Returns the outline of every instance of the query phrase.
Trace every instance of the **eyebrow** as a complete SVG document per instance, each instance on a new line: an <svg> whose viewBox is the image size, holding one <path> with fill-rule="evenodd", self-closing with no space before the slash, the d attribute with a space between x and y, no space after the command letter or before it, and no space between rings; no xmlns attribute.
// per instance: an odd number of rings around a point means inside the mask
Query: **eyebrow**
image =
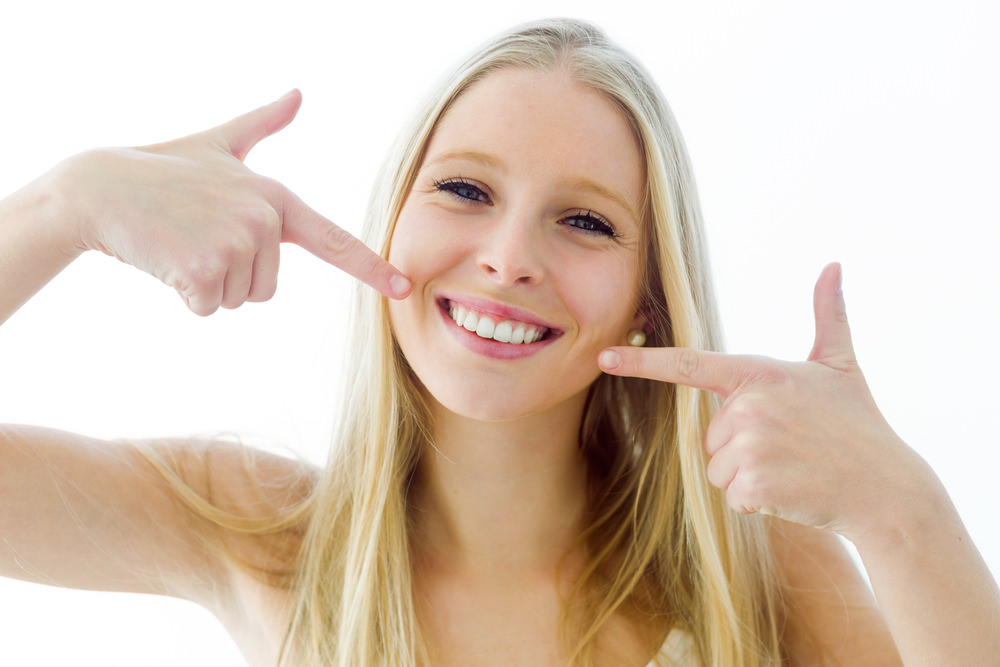
<svg viewBox="0 0 1000 667"><path fill-rule="evenodd" d="M631 214L635 221L639 219L638 214L619 191L605 186L585 177L580 177L563 181L560 183L577 191L587 192L612 201ZM474 150L457 150L445 152L436 156L426 164L431 165L452 160L464 160L478 163L497 170L503 173L507 173L506 167L502 160L492 154Z"/></svg>
<svg viewBox="0 0 1000 667"><path fill-rule="evenodd" d="M436 156L426 164L430 165L451 160L465 160L479 163L506 173L506 168L502 161L497 157L491 154L473 150L458 150L454 151L449 151Z"/></svg>
<svg viewBox="0 0 1000 667"><path fill-rule="evenodd" d="M628 203L625 197L618 191L600 184L592 180L583 177L574 179L564 182L572 189L591 193L603 198L613 201L638 220L637 212Z"/></svg>

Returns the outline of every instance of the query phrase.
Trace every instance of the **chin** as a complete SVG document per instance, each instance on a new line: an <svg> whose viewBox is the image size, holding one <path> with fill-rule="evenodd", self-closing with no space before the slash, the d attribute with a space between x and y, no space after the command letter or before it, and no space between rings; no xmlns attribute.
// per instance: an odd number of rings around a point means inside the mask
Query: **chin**
<svg viewBox="0 0 1000 667"><path fill-rule="evenodd" d="M433 391L423 384L423 391L433 412L443 411L457 417L485 423L501 424L548 414L554 415L566 410L581 411L587 395L587 386L583 391L560 398L549 395L540 403L538 394L525 391L524 382L518 382L509 387L498 387L496 383L478 387L466 383L450 387L435 387Z"/></svg>

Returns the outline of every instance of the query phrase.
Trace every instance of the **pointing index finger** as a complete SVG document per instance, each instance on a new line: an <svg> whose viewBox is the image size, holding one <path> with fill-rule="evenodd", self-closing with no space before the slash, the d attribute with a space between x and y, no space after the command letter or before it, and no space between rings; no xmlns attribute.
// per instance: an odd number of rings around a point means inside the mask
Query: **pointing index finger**
<svg viewBox="0 0 1000 667"><path fill-rule="evenodd" d="M745 357L687 348L654 348L612 347L602 352L598 359L600 368L611 375L638 377L674 383L714 392L724 398L736 391L749 377L753 376L756 365L755 360Z"/></svg>
<svg viewBox="0 0 1000 667"><path fill-rule="evenodd" d="M409 295L411 287L410 281L394 267L362 242L309 207L289 192L284 201L282 216L282 240L294 243L327 262L341 269L369 285L390 298L402 299Z"/></svg>

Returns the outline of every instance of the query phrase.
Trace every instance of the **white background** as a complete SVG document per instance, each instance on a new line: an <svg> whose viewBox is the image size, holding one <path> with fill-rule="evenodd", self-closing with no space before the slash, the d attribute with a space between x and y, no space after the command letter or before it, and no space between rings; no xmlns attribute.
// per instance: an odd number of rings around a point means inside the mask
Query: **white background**
<svg viewBox="0 0 1000 667"><path fill-rule="evenodd" d="M39 1L0 10L0 195L11 192L74 152L95 146L147 144L204 129L300 86L306 101L294 124L250 153L250 167L283 182L315 208L356 233L376 168L403 121L445 68L492 34L524 20L562 14L591 19L640 57L663 87L685 133L699 183L730 351L802 359L812 345L812 284L827 261L840 260L858 356L889 423L939 472L994 573L1000 572L997 403L998 207L1000 16L991 2L656 2L531 2L405 4L178 0L166 4L99 0L75 3ZM275 299L200 320L158 281L101 255L82 257L0 329L0 422L38 423L104 437L187 434L232 430L298 450L319 462L328 443L343 343L347 278L297 248L286 247ZM4 581L0 583L0 665L244 665L223 629L209 614L187 603L137 596L79 593Z"/></svg>

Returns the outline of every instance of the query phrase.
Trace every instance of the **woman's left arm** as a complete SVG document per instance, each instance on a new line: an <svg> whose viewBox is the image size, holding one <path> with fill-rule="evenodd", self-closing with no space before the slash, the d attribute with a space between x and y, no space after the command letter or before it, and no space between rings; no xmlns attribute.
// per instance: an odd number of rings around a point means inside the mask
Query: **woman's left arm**
<svg viewBox="0 0 1000 667"><path fill-rule="evenodd" d="M602 370L612 374L657 379L715 392L725 401L706 432L704 446L710 457L706 475L715 486L725 490L728 504L737 512L764 514L803 526L837 532L854 543L863 561L883 615L904 665L988 665L1000 661L1000 591L965 529L943 486L925 461L896 435L878 410L855 358L840 284L841 268L834 263L824 270L815 289L816 341L807 362L794 363L678 348L609 348L598 359ZM828 536L814 539L795 527L774 541L779 559L793 580L797 561L812 561L828 574L843 569ZM891 659L873 663L872 645L861 635L849 641L850 655L841 653L846 664L893 664ZM810 633L820 637L832 630L813 623ZM856 589L844 572L844 590ZM807 623L814 608L801 615ZM809 580L807 567L797 573ZM804 591L801 600L813 599Z"/></svg>
<svg viewBox="0 0 1000 667"><path fill-rule="evenodd" d="M771 542L777 566L783 576L782 598L786 606L786 622L783 630L782 643L792 665L812 666L825 664L881 667L901 665L899 654L870 588L840 539L832 532L774 519L769 523Z"/></svg>

